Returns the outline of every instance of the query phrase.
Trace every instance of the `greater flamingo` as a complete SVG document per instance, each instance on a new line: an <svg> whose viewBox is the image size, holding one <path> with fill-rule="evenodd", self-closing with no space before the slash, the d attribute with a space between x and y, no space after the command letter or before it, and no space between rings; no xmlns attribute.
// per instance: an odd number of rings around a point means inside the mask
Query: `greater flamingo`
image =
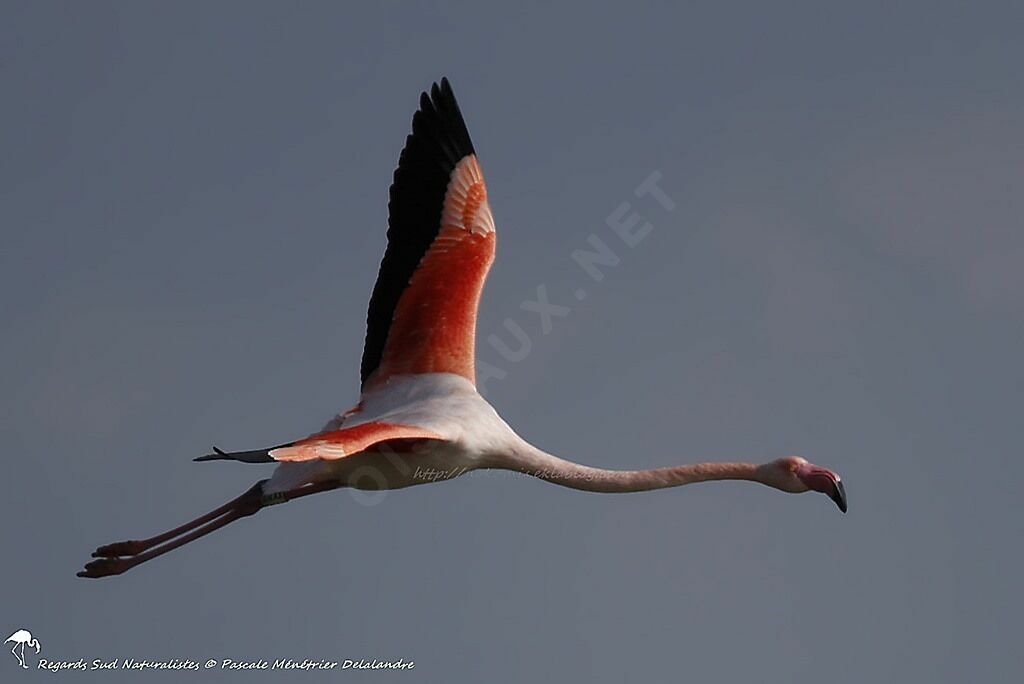
<svg viewBox="0 0 1024 684"><path fill-rule="evenodd" d="M496 231L484 178L460 109L446 78L422 95L390 189L388 243L369 305L367 332L361 366L362 389L358 404L309 437L267 448L229 453L219 450L195 460L231 459L249 463L278 463L273 475L226 504L186 524L149 539L100 546L79 576L95 578L118 574L269 506L335 488L396 489L457 476L475 469L504 469L522 472L567 487L594 492L638 492L715 480L747 480L792 493L825 492L845 513L848 501L838 474L793 455L764 463L705 463L638 471L614 471L585 466L547 454L519 437L476 390L474 366L475 327L479 299L495 253Z"/></svg>
<svg viewBox="0 0 1024 684"><path fill-rule="evenodd" d="M14 642L14 646L11 651L18 661L22 668L28 669L24 657L24 652L25 646L34 647L37 654L40 652L40 645L37 639L33 638L32 634L28 631L23 629L19 629L10 636L4 643ZM20 646L20 655L19 651Z"/></svg>

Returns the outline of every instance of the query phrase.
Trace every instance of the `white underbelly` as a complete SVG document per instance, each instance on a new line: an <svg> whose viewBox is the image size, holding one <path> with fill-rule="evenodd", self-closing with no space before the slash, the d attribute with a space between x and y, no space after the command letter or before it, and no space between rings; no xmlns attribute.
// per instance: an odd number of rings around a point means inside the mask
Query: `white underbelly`
<svg viewBox="0 0 1024 684"><path fill-rule="evenodd" d="M453 478L485 465L484 459L507 451L518 443L518 438L466 378L446 373L398 376L389 380L387 385L363 396L358 410L348 413L327 425L326 430L343 430L367 423L378 422L421 427L445 439L418 441L413 451L396 451L383 444L360 453L334 460L281 463L264 489L269 493L285 491L315 482L340 481L345 486L366 490L396 489Z"/></svg>
<svg viewBox="0 0 1024 684"><path fill-rule="evenodd" d="M284 463L279 465L264 489L265 494L291 490L314 482L337 481L348 487L371 491L403 488L420 484L426 484L454 478L480 467L479 459L454 442L420 442L415 450L399 452L389 449L380 450L374 449L337 460Z"/></svg>

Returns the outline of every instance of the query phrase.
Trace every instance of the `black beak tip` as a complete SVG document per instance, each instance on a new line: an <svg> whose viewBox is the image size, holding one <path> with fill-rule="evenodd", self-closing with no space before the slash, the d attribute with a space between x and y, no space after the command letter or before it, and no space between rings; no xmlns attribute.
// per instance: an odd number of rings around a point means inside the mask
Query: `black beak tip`
<svg viewBox="0 0 1024 684"><path fill-rule="evenodd" d="M846 513L848 509L847 498L844 485L843 485L842 481L837 480L835 484L834 490L830 497L844 514Z"/></svg>

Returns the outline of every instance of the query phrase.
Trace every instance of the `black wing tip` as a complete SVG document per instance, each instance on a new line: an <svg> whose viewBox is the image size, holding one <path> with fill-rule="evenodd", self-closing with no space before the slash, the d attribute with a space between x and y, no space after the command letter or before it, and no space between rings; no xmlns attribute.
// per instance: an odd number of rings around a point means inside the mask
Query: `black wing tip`
<svg viewBox="0 0 1024 684"><path fill-rule="evenodd" d="M249 463L267 463L276 461L268 453L274 449L265 449L237 452L225 452L215 446L213 448L214 453L201 456L191 459L195 462L204 462L218 460L232 460Z"/></svg>
<svg viewBox="0 0 1024 684"><path fill-rule="evenodd" d="M463 157L476 153L457 100L448 78L444 76L437 82L433 82L429 90L421 93L420 104L420 112L426 115L435 117L440 124L440 129L436 131L441 138L454 145L458 158L456 162Z"/></svg>
<svg viewBox="0 0 1024 684"><path fill-rule="evenodd" d="M447 77L443 76L439 81L434 81L428 91L424 91L421 95L426 96L434 103L438 103L443 100L454 101L454 93Z"/></svg>

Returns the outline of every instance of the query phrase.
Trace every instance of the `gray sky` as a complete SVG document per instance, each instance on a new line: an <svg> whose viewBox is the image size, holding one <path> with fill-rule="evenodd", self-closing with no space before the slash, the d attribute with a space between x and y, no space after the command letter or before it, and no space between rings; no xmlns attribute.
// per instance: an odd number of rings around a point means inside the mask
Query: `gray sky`
<svg viewBox="0 0 1024 684"><path fill-rule="evenodd" d="M1020 646L1022 334L1024 330L1024 102L1020 8L929 3L686 5L609 8L389 4L362 12L338 3L3 3L0 19L0 296L3 318L0 418L5 451L0 628L33 630L47 659L413 659L413 673L343 673L372 681L476 681L923 682L1011 681L1024 670ZM578 493L520 477L476 477L389 494L371 507L343 491L279 507L113 580L90 582L73 576L96 544L159 532L227 500L270 472L265 467L189 461L211 447L250 449L303 436L355 401L366 304L385 244L387 188L421 90L444 74L452 79L488 178L500 245L481 311L479 357L505 374L487 384L486 395L521 434L554 453L603 467L642 468L699 460L766 460L794 452L841 472L850 495L848 516L822 496L794 497L734 482L622 497ZM614 248L621 261L597 283L570 258L594 235ZM636 248L625 247L605 221L624 201L654 227ZM543 334L537 315L520 307L540 287L571 312ZM211 673L114 674L113 680L252 681L271 674ZM655 170L676 207L671 213L633 189ZM505 320L527 332L530 352L510 362L487 337L516 346ZM0 673L14 672L14 659L0 652Z"/></svg>

